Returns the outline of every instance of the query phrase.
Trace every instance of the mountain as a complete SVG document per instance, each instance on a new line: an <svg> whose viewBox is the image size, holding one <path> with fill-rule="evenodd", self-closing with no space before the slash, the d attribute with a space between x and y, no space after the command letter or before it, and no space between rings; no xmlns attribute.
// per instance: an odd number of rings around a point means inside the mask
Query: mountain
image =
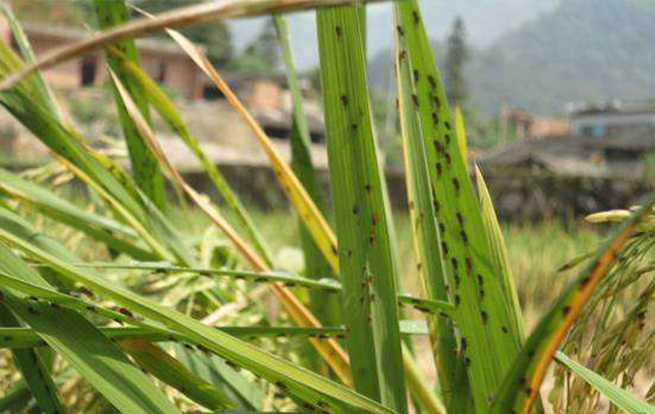
<svg viewBox="0 0 655 414"><path fill-rule="evenodd" d="M655 3L636 0L580 0L562 2L553 10L545 13L502 36L486 48L473 48L467 71L469 86L476 108L485 114L496 114L502 105L523 108L536 113L563 113L567 102L602 101L616 99L646 99L655 97L655 54L652 49L655 38ZM369 67L373 85L387 89L390 63L389 50L372 59ZM438 45L434 48L438 65L443 63L444 49Z"/></svg>
<svg viewBox="0 0 655 414"><path fill-rule="evenodd" d="M421 0L420 5L429 37L443 39L447 34L455 17L462 17L466 25L475 28L468 38L471 44L477 47L489 46L492 42L526 21L533 19L541 13L555 9L559 0L486 1L471 0L443 1ZM287 15L294 52L299 69L306 70L318 66L318 47L314 12L300 12ZM372 3L367 6L368 54L374 56L393 47L393 22L391 2ZM266 18L259 17L255 18L229 20L229 24L235 48L242 51L258 35L264 25Z"/></svg>

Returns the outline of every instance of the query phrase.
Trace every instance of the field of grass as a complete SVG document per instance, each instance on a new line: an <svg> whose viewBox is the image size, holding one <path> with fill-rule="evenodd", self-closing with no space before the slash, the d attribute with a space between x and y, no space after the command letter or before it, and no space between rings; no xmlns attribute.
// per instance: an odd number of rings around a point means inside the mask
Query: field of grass
<svg viewBox="0 0 655 414"><path fill-rule="evenodd" d="M607 232L606 228L589 225L582 218L566 223L550 220L538 223L501 223L523 311L530 327L571 280L572 272L558 272L559 269L571 260L581 255L595 250ZM271 246L279 259L278 266L291 270L302 269L302 257L297 235L298 222L293 211L264 211L249 207L255 221L266 237L273 242ZM420 293L420 287L417 286L416 261L412 245L412 239L408 215L404 213L397 213L394 218L398 240L398 253L403 289L416 294ZM202 215L179 213L191 221L195 232L199 232L210 225Z"/></svg>
<svg viewBox="0 0 655 414"><path fill-rule="evenodd" d="M158 17L132 20L129 2L93 0L99 31L42 59L36 58L9 7L1 5L20 51L0 41L0 104L54 154L52 165L19 176L0 168L0 410L14 413L177 414L205 409L211 412L319 412L333 414L462 414L601 413L655 414L653 299L655 295L655 193L636 209L599 213L594 220L609 227L593 229L582 223L499 224L482 174L467 163L467 139L461 110L448 104L416 0L394 2L397 102L409 213L396 216L389 208L367 83L365 6L359 2L338 6L328 0L231 0L187 7ZM134 37L164 29L216 86L251 129L289 203L291 211L259 211L245 204L201 148L171 99L140 67ZM287 164L264 131L201 50L172 28L208 19L256 15L269 12L278 37L293 100L292 163ZM127 144L131 168L123 169L110 154L97 152L63 110L39 71L97 49L103 47L119 116L120 134ZM314 5L316 12L332 204L328 218L309 151L309 134L285 20L280 13ZM162 150L158 127L149 122L155 112L195 156L223 201L221 205L191 187ZM74 177L86 198L60 185ZM178 206L166 190L172 187L184 202Z"/></svg>

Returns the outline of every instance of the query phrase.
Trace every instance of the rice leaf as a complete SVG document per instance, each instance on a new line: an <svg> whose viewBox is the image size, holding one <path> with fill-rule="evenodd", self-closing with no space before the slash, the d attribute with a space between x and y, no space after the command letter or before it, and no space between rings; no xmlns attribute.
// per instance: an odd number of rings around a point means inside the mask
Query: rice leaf
<svg viewBox="0 0 655 414"><path fill-rule="evenodd" d="M417 270L427 297L447 302L451 300L448 295L443 265L442 252L437 248L435 253L434 246L441 246L441 240L434 217L434 208L430 193L430 184L424 144L419 116L413 107L412 96L414 77L409 60L396 58L396 66L398 94L398 106L400 118L410 215L415 253L418 261ZM454 328L452 322L442 317L430 317L429 321L430 325L430 334L437 370L441 395L452 396L455 391L454 385L457 367L457 345ZM403 40L397 32L396 37L399 50ZM466 392L466 387L458 387L459 392ZM398 20L398 11L394 15ZM398 50L397 56L401 56Z"/></svg>
<svg viewBox="0 0 655 414"><path fill-rule="evenodd" d="M332 268L334 272L338 272L338 261L335 237L325 219L316 205L292 170L282 158L262 128L219 74L204 53L185 37L178 32L168 29L167 33L172 37L215 84L252 130L260 145L268 157L272 168L285 194L298 213L317 245Z"/></svg>
<svg viewBox="0 0 655 414"><path fill-rule="evenodd" d="M334 337L338 338L344 336L345 330L342 326L315 328L308 328L268 326L239 327L235 326L222 326L215 328L236 337L251 341L263 338L298 338L315 337L319 338ZM140 326L136 327L99 327L98 329L109 339L120 342L130 340L138 340L153 343L174 341L180 343L186 341L185 337L169 330L158 328L154 330L149 327ZM0 348L13 349L22 349L48 346L33 329L22 327L0 327ZM15 283L9 286L30 294L37 292L37 298L59 304L56 300L52 300L53 296L49 291L33 289L35 285L27 283L18 284L16 279L0 273L0 278L4 281L9 280ZM427 335L428 331L427 325L423 321L415 320L400 320L401 334L409 336L420 336Z"/></svg>
<svg viewBox="0 0 655 414"><path fill-rule="evenodd" d="M482 218L492 251L491 259L497 274L506 298L510 299L512 305L507 311L514 314L512 329L523 341L525 337L525 329L523 323L518 296L511 271L511 265L500 226L497 218L489 192L479 167L475 166L476 179L482 214Z"/></svg>
<svg viewBox="0 0 655 414"><path fill-rule="evenodd" d="M507 374L490 410L490 414L498 414L513 411L520 414L529 414L538 394L547 370L562 340L584 308L594 290L602 281L611 268L615 265L616 259L625 244L634 233L637 226L649 214L649 210L655 203L655 197L651 196L645 207L636 214L602 247L593 260L561 294L552 306L550 311L543 317L526 342L511 369Z"/></svg>
<svg viewBox="0 0 655 414"><path fill-rule="evenodd" d="M407 412L407 406L396 298L396 270L390 237L389 209L383 188L384 182L378 159L378 150L373 129L366 82L366 68L361 25L362 6L349 6L317 10L317 20L330 175L339 241L340 278L343 286L343 320L349 328L346 337L356 389L402 413Z"/></svg>
<svg viewBox="0 0 655 414"><path fill-rule="evenodd" d="M175 183L180 186L212 221L218 228L222 230L255 269L266 271L271 270L265 262L240 236L221 215L211 202L203 198L192 188L188 185L168 160L162 150L152 131L140 115L133 103L118 79L114 76L113 78L127 106L128 111L135 121L143 138L148 144L152 152L162 164L163 168L168 172ZM320 327L320 323L316 319L296 296L280 283L270 284L273 292L281 302L297 325ZM325 341L320 341L310 340L317 350L335 372L344 382L349 383L350 379L347 368L348 364L344 353L336 341L329 339Z"/></svg>
<svg viewBox="0 0 655 414"><path fill-rule="evenodd" d="M30 43L19 22L15 16L9 4L5 2L6 3L0 4L0 11L5 17L9 24L13 38L16 42L21 53L26 61L31 64L35 63L36 57ZM34 82L38 89L43 100L46 104L49 111L53 114L61 121L63 120L62 114L52 91L48 84L45 82L41 73L38 71L34 73Z"/></svg>
<svg viewBox="0 0 655 414"><path fill-rule="evenodd" d="M31 349L14 349L12 352L15 364L21 373L24 380L27 390L35 399L40 409L47 414L55 414L66 413L67 411L61 401L59 394L49 370L37 350ZM0 325L10 327L16 327L20 326L20 322L5 304L5 297L4 293L0 292ZM10 399L2 404L12 405L14 402ZM17 398L23 394L19 392L13 397ZM6 340L7 336L2 338Z"/></svg>
<svg viewBox="0 0 655 414"><path fill-rule="evenodd" d="M137 235L133 229L111 219L83 210L48 190L22 178L4 169L0 169L0 193L4 194L17 200L24 206L78 230L116 250L127 254L138 260L153 260L160 257L133 243L130 239L134 239Z"/></svg>
<svg viewBox="0 0 655 414"><path fill-rule="evenodd" d="M123 74L140 87L149 102L174 132L176 132L200 162L218 191L226 203L235 213L241 227L262 257L266 260L267 264L271 265L271 258L269 250L264 240L252 221L250 216L228 183L210 159L205 155L196 139L190 133L181 117L177 111L173 103L154 81L147 76L141 69L113 47L108 47L109 53L113 55Z"/></svg>
<svg viewBox="0 0 655 414"><path fill-rule="evenodd" d="M128 339L120 342L120 347L124 350L144 369L165 383L177 389L192 400L205 407L212 410L219 410L235 407L228 396L208 382L195 375L180 362L158 347L154 345L139 339Z"/></svg>
<svg viewBox="0 0 655 414"><path fill-rule="evenodd" d="M413 111L419 114L421 136L411 137L422 140L430 181L430 194L439 231L443 261L451 296L456 308L455 320L459 329L459 352L466 368L477 413L485 412L505 374L510 369L521 340L511 329L515 312L510 312L512 304L506 296L491 261L492 253L487 239L477 198L453 126L453 120L437 68L434 62L417 1L396 2L398 50L398 61L407 60L414 83L405 85L412 87L410 98Z"/></svg>
<svg viewBox="0 0 655 414"><path fill-rule="evenodd" d="M579 363L569 358L563 352L557 352L555 358L584 380L601 394L610 400L615 406L621 410L631 414L655 414L655 407L652 405L625 390Z"/></svg>
<svg viewBox="0 0 655 414"><path fill-rule="evenodd" d="M325 205L323 193L311 157L311 141L303 106L303 98L293 57L288 27L285 17L281 15L273 15L272 19L279 40L282 59L284 63L288 87L291 93L293 109L291 127L289 137L292 158L291 167L308 194L321 212L325 214ZM304 255L305 269L305 274L312 278L317 278L333 275L333 271L301 218L299 218L299 238ZM320 292L310 291L309 307L319 320L324 324L334 325L341 322L340 311L340 305L338 298L325 295ZM307 358L315 370L322 369L319 358L308 348L305 352Z"/></svg>
<svg viewBox="0 0 655 414"><path fill-rule="evenodd" d="M84 146L76 132L69 126L61 125L34 97L39 95L34 90L33 82L30 77L10 90L0 92L0 103L29 130L58 156L60 161L85 183L93 187L119 216L132 226L160 257L170 259L174 257L181 262L189 264L194 263L194 258L172 226L154 206L148 198L135 191L131 185L126 185L126 181L117 179L119 167L113 164L110 169L101 164L93 152ZM5 77L10 73L20 68L22 64L7 45L0 43L0 77Z"/></svg>
<svg viewBox="0 0 655 414"><path fill-rule="evenodd" d="M48 303L28 299L26 294L18 292L5 292L6 305L37 332L39 336L61 355L74 365L76 370L123 413L175 413L179 412L157 389L140 370L130 363L122 352L90 323L78 314L69 310L50 306ZM5 273L10 273L25 281L47 288L48 284L38 273L29 267L8 248L4 244L0 244L0 269Z"/></svg>
<svg viewBox="0 0 655 414"><path fill-rule="evenodd" d="M115 98L119 117L125 138L136 183L141 189L155 204L158 208L163 210L167 203L163 177L156 159L150 153L141 138L133 121L126 111L119 92L114 90ZM101 30L122 25L129 21L128 8L123 0L106 1L102 0L94 0L92 4L95 8L98 24ZM121 66L119 59L114 54L107 52L106 56L107 62L112 71L119 77L144 118L150 123L150 117L148 109L148 103L142 87L130 79ZM126 39L113 44L113 47L119 50L127 60L138 67L138 53L133 39Z"/></svg>
<svg viewBox="0 0 655 414"><path fill-rule="evenodd" d="M259 283L280 282L289 287L302 287L322 291L321 296L326 292L339 294L342 290L341 284L331 279L313 279L293 274L281 272L249 271L243 270L200 268L177 266L164 262L140 262L132 264L121 264L97 262L87 263L81 263L71 262L70 264L81 268L90 267L105 269L120 269L150 271L162 273L176 273L199 274L207 276L223 276L238 279L243 279ZM397 298L400 305L410 306L420 311L450 318L454 310L454 306L448 302L437 300L426 299L398 293Z"/></svg>
<svg viewBox="0 0 655 414"><path fill-rule="evenodd" d="M256 347L207 326L178 312L150 301L87 272L83 272L52 255L0 229L0 240L4 240L39 261L53 268L60 275L71 281L79 282L99 295L110 299L133 312L151 320L157 322L186 337L196 345L201 345L222 357L254 372L273 383L279 382L285 385L288 391L312 405L323 409L328 408L337 413L393 413L395 412L351 390L270 354Z"/></svg>

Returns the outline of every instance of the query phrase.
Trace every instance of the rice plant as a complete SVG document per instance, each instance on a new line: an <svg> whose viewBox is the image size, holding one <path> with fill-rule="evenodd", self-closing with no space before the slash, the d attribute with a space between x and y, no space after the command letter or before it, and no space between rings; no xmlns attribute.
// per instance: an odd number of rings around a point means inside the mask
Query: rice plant
<svg viewBox="0 0 655 414"><path fill-rule="evenodd" d="M124 1L92 0L100 31L43 56L34 56L17 20L6 5L2 9L21 51L17 55L8 44L0 43L0 104L52 152L52 163L21 175L0 169L0 412L91 413L274 412L375 413L460 413L605 412L655 413L655 382L650 378L655 329L648 318L654 295L655 197L649 197L638 208L589 216L590 222L623 221L599 248L571 261L564 270L578 273L529 333L526 329L503 236L481 172L468 160L462 115L450 107L429 44L417 0L393 2L398 103L415 259L400 255L367 89L365 4L343 0L233 0L183 8L155 16L142 13L135 19ZM211 163L170 98L140 67L134 37L164 30L212 80L253 131L300 222L298 238L306 260L303 273L283 272L270 251L270 244L222 173ZM292 162L288 165L244 105L200 49L174 29L203 21L265 14L274 19L293 101ZM92 148L60 106L40 71L95 49L103 49L131 167L126 170L113 158ZM284 13L305 7L316 11L332 206L323 199L309 151L309 135ZM151 119L155 112L195 155L223 201L220 206L190 186L165 155ZM166 183L185 196L195 214L205 215L209 228L195 229L180 224L173 201L164 193ZM429 382L416 362L411 336L428 336L437 377ZM424 292L415 296L400 293L399 285L409 261L414 265ZM73 179L84 186L86 197L72 197L60 184ZM263 306L272 297L284 309L284 316L271 315ZM629 291L636 300L627 307L619 299ZM407 308L418 310L423 317L407 320ZM324 216L332 210L334 225ZM548 377L549 393L541 392Z"/></svg>

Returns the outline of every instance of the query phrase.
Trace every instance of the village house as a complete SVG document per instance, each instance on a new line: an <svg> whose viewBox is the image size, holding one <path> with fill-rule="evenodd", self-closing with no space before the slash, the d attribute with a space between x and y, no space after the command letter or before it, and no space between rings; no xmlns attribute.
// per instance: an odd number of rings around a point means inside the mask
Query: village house
<svg viewBox="0 0 655 414"><path fill-rule="evenodd" d="M230 113L229 104L220 102L224 97L216 87L177 44L164 38L144 38L136 40L140 64L147 74L158 83L190 102L211 103L219 114ZM222 73L227 82L262 126L267 134L273 138L287 139L291 130L292 98L287 86L285 76L272 74L256 74ZM104 67L104 52L96 51L79 58L64 62L44 71L44 75L49 84L60 90L71 90L101 85L107 81L108 74ZM23 28L37 56L42 55L66 44L78 41L89 36L89 31L77 28L31 23L23 23ZM309 82L302 80L301 85L304 92L308 94L305 104L305 112L312 142L324 142L324 127L320 101L311 95ZM0 40L9 43L18 51L18 46L13 38L8 23L0 17Z"/></svg>
<svg viewBox="0 0 655 414"><path fill-rule="evenodd" d="M569 133L571 127L569 119L558 117L537 115L521 109L515 108L510 109L503 109L501 112L501 127L505 131L500 131L501 139L505 138L509 133L509 129L512 129L514 134L518 139L535 140L554 135L564 135Z"/></svg>
<svg viewBox="0 0 655 414"><path fill-rule="evenodd" d="M655 176L655 108L647 103L617 102L610 104L569 106L571 133L544 136L539 139L528 139L518 140L496 152L479 157L475 160L485 174L492 190L497 211L503 216L535 219L550 215L573 213L578 215L632 204L651 187Z"/></svg>
<svg viewBox="0 0 655 414"><path fill-rule="evenodd" d="M572 133L577 136L600 138L626 133L635 134L635 133L650 134L655 132L655 101L627 101L617 100L612 102L589 105L578 105L572 104L568 106L571 122Z"/></svg>
<svg viewBox="0 0 655 414"><path fill-rule="evenodd" d="M483 165L500 169L537 169L561 175L601 176L641 176L645 167L644 159L650 154L655 154L655 104L650 102L613 101L615 102L590 105L568 105L570 128L570 133L562 131L544 135L537 135L539 139L530 139L529 128L525 125L530 125L526 120L532 119L533 115L514 112L513 119L526 130L525 140L520 140L480 160Z"/></svg>
<svg viewBox="0 0 655 414"><path fill-rule="evenodd" d="M201 97L203 84L202 74L197 67L175 43L161 39L149 38L136 40L139 51L140 63L148 75L160 84L178 92L190 99L197 99ZM70 60L44 71L44 76L49 83L55 87L64 89L91 86L100 84L107 80L107 72L104 67L104 52L92 52L80 58ZM40 23L23 23L23 28L36 55L42 55L66 44L81 40L89 36L89 32L84 30L70 27L53 26ZM0 39L18 49L9 27L5 20L0 18Z"/></svg>

